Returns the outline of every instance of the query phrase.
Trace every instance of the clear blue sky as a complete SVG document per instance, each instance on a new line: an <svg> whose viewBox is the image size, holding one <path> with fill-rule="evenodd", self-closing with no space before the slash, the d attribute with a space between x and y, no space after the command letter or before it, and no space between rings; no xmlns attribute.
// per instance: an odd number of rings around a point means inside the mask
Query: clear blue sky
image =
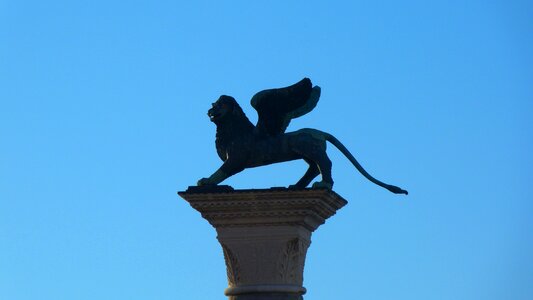
<svg viewBox="0 0 533 300"><path fill-rule="evenodd" d="M334 134L354 153L371 174L384 181L409 189L410 196L397 196L366 181L335 148L330 147L336 191L350 203L314 234L305 269L306 300L331 299L533 300L533 4L529 1L264 1L46 1L0 0L0 300L225 299L222 292L227 285L223 258L213 228L175 194L215 170L220 163L214 148L215 128L205 114L210 105L221 93L235 96L253 122L257 117L248 100L258 90L289 85L307 76L322 87L322 97L315 111L291 123L290 130L311 126ZM306 169L305 162L294 162L247 171L226 181L238 189L292 185Z"/></svg>

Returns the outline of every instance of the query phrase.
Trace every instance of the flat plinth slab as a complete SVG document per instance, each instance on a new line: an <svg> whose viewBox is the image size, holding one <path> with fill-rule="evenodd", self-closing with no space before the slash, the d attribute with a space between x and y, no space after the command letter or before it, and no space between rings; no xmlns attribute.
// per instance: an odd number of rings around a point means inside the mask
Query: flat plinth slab
<svg viewBox="0 0 533 300"><path fill-rule="evenodd" d="M198 187L191 187L186 191L177 193L185 200L216 228L227 226L276 225L301 225L312 231L322 224L339 209L346 205L347 201L333 191L325 189L303 189L297 190L282 188L235 190L228 186L217 187L202 189Z"/></svg>

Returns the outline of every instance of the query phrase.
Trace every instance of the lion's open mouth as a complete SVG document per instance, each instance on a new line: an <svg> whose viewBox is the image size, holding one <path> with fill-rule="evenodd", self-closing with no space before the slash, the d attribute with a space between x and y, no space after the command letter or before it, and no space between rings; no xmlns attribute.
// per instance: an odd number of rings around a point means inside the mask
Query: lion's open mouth
<svg viewBox="0 0 533 300"><path fill-rule="evenodd" d="M209 117L211 121L215 120L219 118L221 114L220 113L216 113L211 111L208 112L208 117Z"/></svg>

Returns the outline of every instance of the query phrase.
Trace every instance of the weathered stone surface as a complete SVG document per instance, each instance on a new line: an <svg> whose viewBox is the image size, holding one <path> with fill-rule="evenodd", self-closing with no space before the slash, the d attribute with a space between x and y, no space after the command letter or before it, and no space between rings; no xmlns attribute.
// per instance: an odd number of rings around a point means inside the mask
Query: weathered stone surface
<svg viewBox="0 0 533 300"><path fill-rule="evenodd" d="M301 299L306 290L303 286L303 272L307 250L311 242L311 233L348 202L331 190L321 189L290 190L286 189L244 190L232 190L224 187L217 190L202 190L194 189L178 193L195 209L217 230L217 237L222 247L227 268L228 286L225 293L232 300L266 299L270 300Z"/></svg>

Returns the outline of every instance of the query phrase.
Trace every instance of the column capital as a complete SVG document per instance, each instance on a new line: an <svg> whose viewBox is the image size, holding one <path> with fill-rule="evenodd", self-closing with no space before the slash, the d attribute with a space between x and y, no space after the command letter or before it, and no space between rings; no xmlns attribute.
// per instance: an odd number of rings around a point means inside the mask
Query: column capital
<svg viewBox="0 0 533 300"><path fill-rule="evenodd" d="M254 299L275 300L300 300L306 291L303 285L303 272L307 250L311 242L311 234L339 209L346 205L347 201L333 191L324 189L314 189L294 190L283 188L240 190L234 190L228 186L218 186L214 187L191 187L186 191L177 193L182 197L208 221L217 231L217 237L222 247L227 269L228 287L224 293L232 300L250 300Z"/></svg>

